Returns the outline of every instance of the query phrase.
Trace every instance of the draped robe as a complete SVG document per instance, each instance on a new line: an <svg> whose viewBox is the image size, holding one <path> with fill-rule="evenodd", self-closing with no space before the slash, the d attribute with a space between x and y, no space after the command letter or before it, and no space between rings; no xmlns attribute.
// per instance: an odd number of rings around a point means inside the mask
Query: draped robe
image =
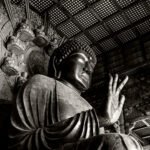
<svg viewBox="0 0 150 150"><path fill-rule="evenodd" d="M75 149L79 150L86 149L97 149L110 150L114 145L115 139L119 139L122 145L121 139L125 136L122 136L115 134L100 136L99 125L99 121L97 115L95 111L89 103L78 94L75 90L52 78L47 77L42 75L35 75L21 88L18 94L11 117L11 122L9 134L9 148L15 150L43 150L60 149L71 150ZM112 135L113 142L109 143L109 145L107 141L111 140L110 139ZM132 143L135 142L132 140L128 140ZM124 150L123 146L120 150Z"/></svg>

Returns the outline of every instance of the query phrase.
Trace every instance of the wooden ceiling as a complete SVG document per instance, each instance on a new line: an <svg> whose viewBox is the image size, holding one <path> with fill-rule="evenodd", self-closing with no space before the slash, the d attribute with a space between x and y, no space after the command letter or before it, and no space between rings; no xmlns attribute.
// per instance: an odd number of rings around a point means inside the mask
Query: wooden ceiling
<svg viewBox="0 0 150 150"><path fill-rule="evenodd" d="M47 11L49 17L49 21L54 28L60 36L65 37L68 39L73 38L84 41L85 42L92 46L95 51L97 55L115 48L122 48L122 45L127 42L136 38L140 38L144 34L150 31L150 21L149 23L150 15L150 0L122 0L124 1L116 0L59 0L61 1L55 0L29 0L31 8L41 15ZM24 6L23 0L11 0L11 2L20 5Z"/></svg>

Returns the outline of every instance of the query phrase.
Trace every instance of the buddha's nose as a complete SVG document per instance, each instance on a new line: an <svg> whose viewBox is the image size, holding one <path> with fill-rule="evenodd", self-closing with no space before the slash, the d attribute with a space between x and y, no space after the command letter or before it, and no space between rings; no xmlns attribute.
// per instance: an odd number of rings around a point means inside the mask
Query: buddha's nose
<svg viewBox="0 0 150 150"><path fill-rule="evenodd" d="M93 69L89 62L86 63L85 71L89 73L92 73L93 71Z"/></svg>

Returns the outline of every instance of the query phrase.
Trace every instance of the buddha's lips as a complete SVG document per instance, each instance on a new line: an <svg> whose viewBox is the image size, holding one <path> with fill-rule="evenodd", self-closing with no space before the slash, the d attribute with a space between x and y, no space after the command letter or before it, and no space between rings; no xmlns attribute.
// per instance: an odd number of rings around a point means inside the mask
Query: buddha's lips
<svg viewBox="0 0 150 150"><path fill-rule="evenodd" d="M90 75L86 73L83 73L81 76L84 81L89 82L90 78Z"/></svg>

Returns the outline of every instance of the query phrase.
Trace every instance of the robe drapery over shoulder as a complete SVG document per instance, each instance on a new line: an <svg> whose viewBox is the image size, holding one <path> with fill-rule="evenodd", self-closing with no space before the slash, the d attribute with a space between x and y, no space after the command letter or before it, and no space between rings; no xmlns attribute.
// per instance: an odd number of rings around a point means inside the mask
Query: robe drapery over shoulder
<svg viewBox="0 0 150 150"><path fill-rule="evenodd" d="M24 149L47 149L54 148L65 143L72 142L76 142L76 141L98 135L99 133L99 124L97 116L94 110L79 94L74 92L74 90L60 82L42 75L36 75L21 89L17 97L16 103L11 119L11 128L9 137L10 139L10 147L14 147L14 149L24 147Z"/></svg>
<svg viewBox="0 0 150 150"><path fill-rule="evenodd" d="M98 147L102 150L107 150L105 146L107 145L110 149L116 143L106 142L110 138L114 139L117 138L121 140L122 136L118 135L105 135L99 136L99 121L97 115L95 111L90 104L71 88L56 80L42 75L35 75L24 85L18 94L14 108L11 117L11 124L9 134L9 148L13 150L42 150L61 149L70 150L74 149L78 150L89 149L98 149Z"/></svg>

